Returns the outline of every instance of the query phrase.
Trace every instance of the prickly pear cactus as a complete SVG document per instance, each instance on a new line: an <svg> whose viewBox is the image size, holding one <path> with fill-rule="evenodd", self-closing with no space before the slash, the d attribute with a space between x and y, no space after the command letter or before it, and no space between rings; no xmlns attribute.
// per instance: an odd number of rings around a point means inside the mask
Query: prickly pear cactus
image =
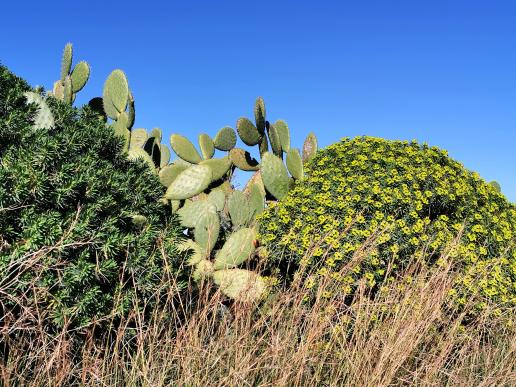
<svg viewBox="0 0 516 387"><path fill-rule="evenodd" d="M56 98L71 104L75 101L76 96L79 91L83 89L89 78L90 72L90 68L88 63L84 61L80 62L72 68L73 48L71 43L67 43L64 48L61 63L61 68L60 79L56 81L51 94Z"/></svg>
<svg viewBox="0 0 516 387"><path fill-rule="evenodd" d="M299 150L290 146L290 132L286 122L279 120L272 124L267 121L264 100L258 97L254 109L255 121L242 117L237 120L236 131L243 144L256 147L261 160L255 159L249 151L237 147L237 137L233 128L227 127L220 129L213 139L206 134L201 134L198 139L200 152L190 140L180 134L173 134L170 138L171 147L177 157L173 163L162 167L159 174L162 184L167 187L165 198L171 201L172 209L178 213L191 238L182 247L192 253L188 262L193 268L193 277L197 280L210 277L225 295L236 300L247 301L259 299L266 291L265 280L256 273L239 267L254 259L258 252L256 248L256 216L263 212L267 202L281 199L287 194L292 182L304 179L303 159ZM236 169L255 172L243 191L235 190L230 182ZM314 134L310 134L305 144L304 155L311 157L318 147ZM218 156L216 150L228 153ZM283 160L286 153L286 166Z"/></svg>
<svg viewBox="0 0 516 387"><path fill-rule="evenodd" d="M135 103L126 76L122 70L117 69L112 72L105 81L102 98L98 97L91 100L88 106L106 119L116 135L124 139L128 158L144 161L166 189L163 200L170 202L171 212L177 212L190 238L181 248L191 252L188 264L192 266L194 279L210 278L219 286L222 293L231 298L243 301L258 300L266 291L265 280L256 273L241 267L258 256L256 216L263 212L266 204L284 197L294 181L304 179L303 161L310 159L317 149L317 140L311 133L305 142L302 158L299 150L291 147L289 126L284 121L278 120L272 124L267 120L264 100L260 97L256 100L254 108L254 122L244 117L237 119L236 130L228 126L219 130L213 138L203 133L198 136L199 151L188 138L174 133L170 138L170 147L177 157L170 163L171 151L162 143L163 135L159 128L155 128L149 133L144 128L132 129L135 122ZM81 62L72 68L73 51L71 44L67 44L63 52L60 78L54 85L53 96L72 104L76 95L88 81L90 69L86 62ZM236 169L255 172L243 191L235 190L231 183ZM31 95L27 100L37 103L40 109L36 121L37 125L53 125L53 118L46 115L44 100ZM246 146L257 147L255 152L236 147L239 138ZM143 227L146 220L136 215L132 222ZM286 166L283 160L286 153Z"/></svg>

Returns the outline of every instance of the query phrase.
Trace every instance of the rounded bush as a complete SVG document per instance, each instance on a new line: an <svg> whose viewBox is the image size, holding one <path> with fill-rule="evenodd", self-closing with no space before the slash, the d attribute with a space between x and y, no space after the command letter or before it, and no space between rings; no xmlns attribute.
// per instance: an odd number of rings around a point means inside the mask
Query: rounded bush
<svg viewBox="0 0 516 387"><path fill-rule="evenodd" d="M299 268L318 268L305 281L305 286L313 293L323 277L335 282L343 294L352 294L360 279L371 287L376 287L385 281L395 279L396 273L415 260L432 265L445 265L449 259L460 268L457 284L451 295L460 304L464 304L472 292L481 294L485 299L508 305L516 305L516 207L492 186L451 158L442 150L413 142L390 141L371 137L361 137L353 139L345 139L319 152L307 166L308 177L293 188L285 199L263 213L260 218L260 239L270 252L266 265L288 281ZM350 268L349 273L342 275L344 267Z"/></svg>
<svg viewBox="0 0 516 387"><path fill-rule="evenodd" d="M169 207L160 201L164 190L158 179L143 161L130 162L122 151L122 139L115 137L111 128L96 114L87 107L77 109L51 98L46 100L54 116L55 126L49 129L33 126L37 105L27 103L23 93L32 89L0 65L0 289L2 293L0 315L20 316L24 312L42 311L51 326L82 327L108 316L116 318L123 315L136 305L149 305L163 279L166 256L168 267L178 272L180 265L175 245L182 232Z"/></svg>

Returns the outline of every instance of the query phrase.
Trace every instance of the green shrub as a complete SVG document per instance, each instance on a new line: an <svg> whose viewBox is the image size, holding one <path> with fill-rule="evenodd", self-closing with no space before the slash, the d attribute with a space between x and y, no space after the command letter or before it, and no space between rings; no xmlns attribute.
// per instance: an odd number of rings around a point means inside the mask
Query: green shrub
<svg viewBox="0 0 516 387"><path fill-rule="evenodd" d="M278 205L271 207L261 215L260 241L269 249L268 267L287 280L301 267L306 268L317 267L317 271L306 278L305 286L313 293L323 277L335 282L344 295L352 293L361 279L374 289L387 280L394 280L396 274L412 260L416 259L432 265L445 265L447 257L460 268L460 276L455 290L451 294L459 304L466 303L469 292L479 292L487 300L493 300L500 304L512 305L516 304L516 207L493 187L452 159L442 150L413 142L390 141L372 137L362 137L353 139L345 139L319 152L307 166L308 178L296 185ZM353 264L352 258L373 237L376 241L364 260ZM338 272L347 264L351 265L350 275ZM444 254L458 236L456 246Z"/></svg>
<svg viewBox="0 0 516 387"><path fill-rule="evenodd" d="M180 266L175 249L181 230L169 207L159 201L165 192L158 179L143 161L129 161L122 151L123 140L113 135L113 130L88 107L77 109L54 98L45 99L53 115L53 125L33 125L37 120L37 105L27 103L24 93L31 90L27 84L0 65L0 284L3 314L17 315L26 310L46 312L50 326L84 326L109 314L115 317L126 314L137 300L139 305L147 303L164 278L164 257L170 257L167 266L177 273Z"/></svg>

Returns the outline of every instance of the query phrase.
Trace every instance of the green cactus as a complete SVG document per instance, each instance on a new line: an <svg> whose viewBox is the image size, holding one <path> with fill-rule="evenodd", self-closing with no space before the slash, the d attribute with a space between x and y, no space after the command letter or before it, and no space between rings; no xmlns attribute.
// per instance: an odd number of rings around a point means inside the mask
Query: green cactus
<svg viewBox="0 0 516 387"><path fill-rule="evenodd" d="M227 174L231 167L231 161L229 157L225 156L226 157L210 159L201 161L199 165L209 166L213 173L212 177L212 181L216 181L222 178Z"/></svg>
<svg viewBox="0 0 516 387"><path fill-rule="evenodd" d="M28 104L34 104L38 106L38 111L34 119L33 127L36 129L49 129L53 128L55 124L54 117L50 109L45 101L42 96L35 92L27 92L23 94L26 98Z"/></svg>
<svg viewBox="0 0 516 387"><path fill-rule="evenodd" d="M214 269L218 270L236 267L251 257L255 250L254 241L256 237L256 233L254 229L250 228L243 228L230 235L223 247L217 252L214 263Z"/></svg>
<svg viewBox="0 0 516 387"><path fill-rule="evenodd" d="M245 226L248 226L251 221L255 215L254 210L250 205L248 197L242 192L238 190L234 190L228 198L228 210L234 230L237 230Z"/></svg>
<svg viewBox="0 0 516 387"><path fill-rule="evenodd" d="M187 262L188 265L193 266L205 259L206 259L206 255L201 246L191 239L187 239L178 245L178 251L181 252L192 251Z"/></svg>
<svg viewBox="0 0 516 387"><path fill-rule="evenodd" d="M73 102L73 97L74 99L71 77L67 75L63 83L63 101L70 104Z"/></svg>
<svg viewBox="0 0 516 387"><path fill-rule="evenodd" d="M200 216L209 213L216 213L216 207L210 202L206 200L200 200L194 201L187 199L184 204L177 212L180 219L181 225L188 228L194 228Z"/></svg>
<svg viewBox="0 0 516 387"><path fill-rule="evenodd" d="M131 131L130 148L143 148L149 137L147 131L143 128L136 128Z"/></svg>
<svg viewBox="0 0 516 387"><path fill-rule="evenodd" d="M79 62L72 70L73 48L71 43L67 43L64 48L61 63L60 79L55 82L53 88L52 95L56 98L71 104L75 101L76 95L79 91L83 89L89 78L90 72L90 68L87 62L83 61Z"/></svg>
<svg viewBox="0 0 516 387"><path fill-rule="evenodd" d="M211 159L215 153L215 149L213 141L209 135L203 133L199 135L199 139L198 140L202 155L205 160L207 159Z"/></svg>
<svg viewBox="0 0 516 387"><path fill-rule="evenodd" d="M213 173L211 167L204 165L192 165L192 166L184 170L175 178L166 191L165 198L171 200L183 200L194 196L204 191L208 187L212 180Z"/></svg>
<svg viewBox="0 0 516 387"><path fill-rule="evenodd" d="M159 172L159 177L160 181L164 187L168 188L178 175L186 169L188 168L188 166L180 164L174 164L176 163L165 166Z"/></svg>
<svg viewBox="0 0 516 387"><path fill-rule="evenodd" d="M286 158L286 162L288 170L294 179L299 180L303 180L304 176L303 164L300 152L297 148L291 148L288 152Z"/></svg>
<svg viewBox="0 0 516 387"><path fill-rule="evenodd" d="M217 213L216 207L208 201L203 201L211 206L210 210L205 213L198 214L198 219L195 225L194 232L194 237L196 242L203 248L207 255L211 252L215 245L219 237L220 227L219 215Z"/></svg>
<svg viewBox="0 0 516 387"><path fill-rule="evenodd" d="M90 71L89 65L85 61L81 61L75 66L70 75L73 93L75 94L82 90L85 85L89 79Z"/></svg>
<svg viewBox="0 0 516 387"><path fill-rule="evenodd" d="M261 167L262 177L265 188L277 199L280 200L288 193L290 180L289 179L287 170L281 159L271 153L265 153L262 158Z"/></svg>
<svg viewBox="0 0 516 387"><path fill-rule="evenodd" d="M238 168L244 171L256 171L259 169L259 165L258 161L251 157L251 155L246 151L240 148L233 148L230 152L230 159L233 164Z"/></svg>
<svg viewBox="0 0 516 387"><path fill-rule="evenodd" d="M122 70L116 69L108 77L104 85L103 94L104 110L111 119L116 120L119 114L126 111L129 95L129 89L127 80L125 75Z"/></svg>
<svg viewBox="0 0 516 387"><path fill-rule="evenodd" d="M203 259L196 264L195 269L193 273L193 276L194 280L199 281L206 277L207 277L213 274L213 264L210 260Z"/></svg>
<svg viewBox="0 0 516 387"><path fill-rule="evenodd" d="M173 134L170 138L170 142L172 150L176 153L176 155L187 162L195 164L199 163L202 159L195 147L187 138L178 134Z"/></svg>
<svg viewBox="0 0 516 387"><path fill-rule="evenodd" d="M216 149L223 151L230 151L236 144L237 138L234 130L230 127L224 127L219 130L214 139L214 145Z"/></svg>
<svg viewBox="0 0 516 387"><path fill-rule="evenodd" d="M161 169L165 167L169 164L171 155L170 151L167 145L165 144L160 144L160 153L161 157L159 165L160 170Z"/></svg>
<svg viewBox="0 0 516 387"><path fill-rule="evenodd" d="M305 140L303 147L302 154L302 161L305 163L309 161L315 154L318 148L317 139L314 133L312 132L311 131Z"/></svg>
<svg viewBox="0 0 516 387"><path fill-rule="evenodd" d="M250 179L246 185L244 189L244 193L249 194L250 194L252 187L256 186L259 190L262 197L266 197L266 193L265 188L263 182L262 175L261 171L256 171Z"/></svg>
<svg viewBox="0 0 516 387"><path fill-rule="evenodd" d="M267 130L271 147L273 152L277 157L282 158L283 152L280 137L276 128L272 125L268 124L267 126Z"/></svg>
<svg viewBox="0 0 516 387"><path fill-rule="evenodd" d="M260 140L259 148L259 152L261 156L267 152L269 151L268 141L266 136L263 136L261 142Z"/></svg>
<svg viewBox="0 0 516 387"><path fill-rule="evenodd" d="M248 270L240 269L228 269L226 270L220 270L213 272L213 277L214 281L219 287L222 293L231 298L243 302L252 302L261 299L266 291L266 285L264 279L255 273Z"/></svg>
<svg viewBox="0 0 516 387"><path fill-rule="evenodd" d="M199 136L201 155L187 138L176 134L171 136L171 147L179 157L173 164L164 167L159 173L162 184L168 187L164 198L171 200L172 210L178 213L183 226L189 229L188 235L194 236L187 248L193 252L188 264L195 266L193 279L212 278L224 294L231 298L250 301L259 298L265 291L265 281L255 273L237 267L256 255L256 233L253 220L265 209L266 199L281 199L286 195L293 181L288 172L296 179L303 179L303 166L299 150L290 147L290 132L287 124L280 119L272 126L265 119L265 105L262 98L258 98L254 108L256 126L248 118L240 118L237 122L237 132L244 143L251 146L258 145L261 157L261 163L251 157L251 152L235 147L237 138L234 130L228 126L220 129L213 140L206 133ZM243 191L234 190L230 182L235 168L255 172ZM216 149L230 153L222 158L212 158ZM288 170L282 159L285 151ZM212 252L217 245L223 245L218 251ZM314 135L310 140L310 146L316 141ZM251 280L250 293L245 290ZM272 149L269 154L269 141Z"/></svg>
<svg viewBox="0 0 516 387"><path fill-rule="evenodd" d="M249 146L253 146L259 143L262 138L262 134L258 130L254 124L248 119L244 117L237 120L237 131L240 137L245 144Z"/></svg>
<svg viewBox="0 0 516 387"><path fill-rule="evenodd" d="M73 48L71 43L67 43L64 48L62 57L61 66L61 72L60 77L62 83L63 81L63 84L65 79L69 74L71 69L73 56Z"/></svg>
<svg viewBox="0 0 516 387"><path fill-rule="evenodd" d="M262 193L261 189L258 184L253 184L250 189L248 198L251 214L252 212L251 218L253 219L264 211L264 204L265 192Z"/></svg>
<svg viewBox="0 0 516 387"><path fill-rule="evenodd" d="M288 152L290 149L290 132L288 126L286 122L282 120L277 120L273 125L277 132L279 139L281 149L285 152Z"/></svg>
<svg viewBox="0 0 516 387"><path fill-rule="evenodd" d="M255 121L256 127L259 133L263 136L265 132L266 118L266 114L265 105L264 101L262 97L258 97L255 102L254 111Z"/></svg>
<svg viewBox="0 0 516 387"><path fill-rule="evenodd" d="M217 211L223 211L225 206L226 197L225 193L221 190L212 190L208 195L207 201L214 205L216 207Z"/></svg>

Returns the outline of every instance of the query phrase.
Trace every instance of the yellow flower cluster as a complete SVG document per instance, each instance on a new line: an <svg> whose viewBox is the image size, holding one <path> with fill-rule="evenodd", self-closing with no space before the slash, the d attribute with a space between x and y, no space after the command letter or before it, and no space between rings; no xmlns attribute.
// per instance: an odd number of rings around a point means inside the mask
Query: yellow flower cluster
<svg viewBox="0 0 516 387"><path fill-rule="evenodd" d="M482 180L478 174L469 171L438 148L412 142L392 141L369 137L361 137L354 139L345 139L319 152L307 167L308 178L295 186L279 204L266 210L260 217L260 241L267 246L271 254L268 264L271 269L282 267L304 267L313 265L318 268L306 281L307 291L315 291L321 279L336 281L343 294L349 294L361 281L372 287L377 286L415 259L420 259L430 265L444 264L449 258L463 268L455 290L450 295L458 304L465 303L470 292L480 293L486 300L516 306L516 206L507 201L504 196ZM342 268L351 263L359 254L366 255L344 276L340 274ZM372 240L375 247L371 252L363 250ZM278 272L281 277L289 274Z"/></svg>

